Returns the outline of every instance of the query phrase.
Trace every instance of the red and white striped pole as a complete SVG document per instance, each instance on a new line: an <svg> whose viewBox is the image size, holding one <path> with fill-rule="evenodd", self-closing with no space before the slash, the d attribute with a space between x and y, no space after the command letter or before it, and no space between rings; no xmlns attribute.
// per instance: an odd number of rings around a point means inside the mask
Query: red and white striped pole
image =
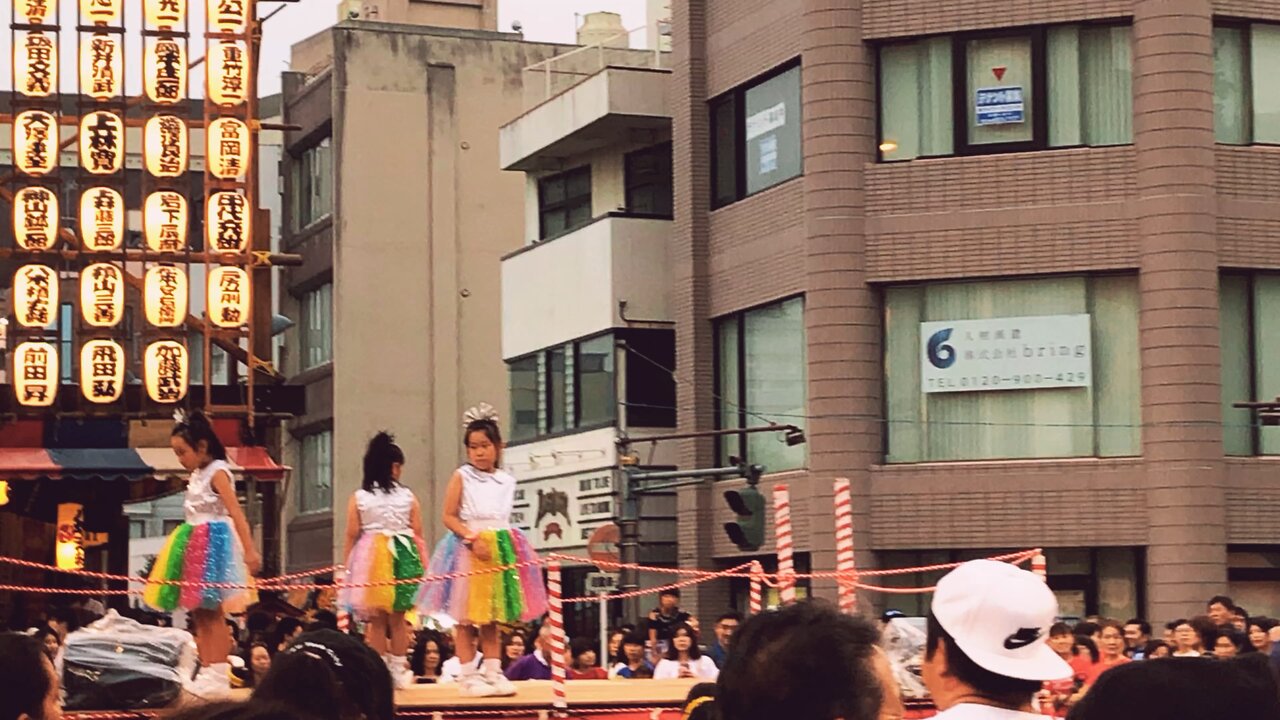
<svg viewBox="0 0 1280 720"><path fill-rule="evenodd" d="M1031 566L1032 572L1039 576L1043 580L1047 582L1047 559L1043 553L1038 552L1031 558Z"/></svg>
<svg viewBox="0 0 1280 720"><path fill-rule="evenodd" d="M842 613L852 614L856 612L857 601L856 592L857 579L853 537L853 525L850 483L848 479L841 478L834 481L836 528L835 534L837 557L839 607Z"/></svg>
<svg viewBox="0 0 1280 720"><path fill-rule="evenodd" d="M776 533L777 537L776 541L778 564L778 582L780 603L784 605L795 602L796 598L793 557L793 544L788 486L784 483L778 483L774 489L774 502Z"/></svg>
<svg viewBox="0 0 1280 720"><path fill-rule="evenodd" d="M337 614L337 625L338 631L345 634L349 632L351 617L350 613L346 610L340 610Z"/></svg>
<svg viewBox="0 0 1280 720"><path fill-rule="evenodd" d="M750 576L749 610L751 615L756 615L763 611L763 594L762 590L763 576L763 567L759 561L752 561L749 572Z"/></svg>
<svg viewBox="0 0 1280 720"><path fill-rule="evenodd" d="M553 697L553 706L558 716L567 710L567 700L565 688L566 676L565 658L566 648L562 601L561 564L559 560L553 558L548 561L548 590L549 622L552 628L551 643L551 666Z"/></svg>

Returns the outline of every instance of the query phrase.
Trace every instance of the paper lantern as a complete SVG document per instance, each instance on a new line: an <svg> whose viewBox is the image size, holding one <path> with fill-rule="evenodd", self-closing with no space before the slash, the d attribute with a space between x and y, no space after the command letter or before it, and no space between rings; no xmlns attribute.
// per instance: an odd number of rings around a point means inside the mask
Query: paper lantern
<svg viewBox="0 0 1280 720"><path fill-rule="evenodd" d="M48 97L58 90L58 61L57 46L53 36L40 31L29 31L18 34L14 50L15 89L23 95L30 97Z"/></svg>
<svg viewBox="0 0 1280 720"><path fill-rule="evenodd" d="M80 55L80 81L82 91L94 99L109 100L121 94L123 49L120 36L103 33L82 35Z"/></svg>
<svg viewBox="0 0 1280 720"><path fill-rule="evenodd" d="M9 491L9 485L7 481L0 480L0 506L5 506L10 502Z"/></svg>
<svg viewBox="0 0 1280 720"><path fill-rule="evenodd" d="M45 265L23 265L15 272L13 284L14 315L19 325L29 328L41 328L49 326L55 321L59 298L59 276L53 268Z"/></svg>
<svg viewBox="0 0 1280 720"><path fill-rule="evenodd" d="M121 18L123 0L80 0L81 14L91 22L97 24L114 24Z"/></svg>
<svg viewBox="0 0 1280 720"><path fill-rule="evenodd" d="M59 232L59 208L57 194L48 188L35 186L20 189L14 196L13 209L14 236L19 247L28 250L46 250L56 246Z"/></svg>
<svg viewBox="0 0 1280 720"><path fill-rule="evenodd" d="M26 407L47 407L52 405L57 395L59 379L59 369L57 349L52 344L43 342L25 342L18 345L14 353L14 385L18 402Z"/></svg>
<svg viewBox="0 0 1280 720"><path fill-rule="evenodd" d="M206 135L207 143L207 165L211 174L220 179L238 180L244 177L248 171L251 142L249 127L245 122L234 118L219 118L211 123Z"/></svg>
<svg viewBox="0 0 1280 720"><path fill-rule="evenodd" d="M187 7L187 0L144 0L144 15L147 25L157 28L174 28L184 25Z"/></svg>
<svg viewBox="0 0 1280 720"><path fill-rule="evenodd" d="M93 327L114 327L122 320L124 308L124 280L122 271L118 266L108 263L98 263L85 267L81 272L80 284L81 288L80 301L84 322Z"/></svg>
<svg viewBox="0 0 1280 720"><path fill-rule="evenodd" d="M119 172L123 167L125 139L124 124L122 118L117 114L105 111L96 111L83 116L80 127L79 137L81 164L90 174L107 175Z"/></svg>
<svg viewBox="0 0 1280 720"><path fill-rule="evenodd" d="M84 526L83 506L77 503L60 503L57 507L57 522L55 538L55 548L56 566L63 570L83 570L86 533Z"/></svg>
<svg viewBox="0 0 1280 720"><path fill-rule="evenodd" d="M93 251L112 251L118 249L123 242L124 220L126 210L123 198L117 190L106 187L97 187L86 190L81 197L79 219L82 241L85 249Z"/></svg>
<svg viewBox="0 0 1280 720"><path fill-rule="evenodd" d="M144 360L145 383L149 397L156 403L173 403L182 400L186 395L188 384L189 358L185 346L180 342L169 340L162 340L150 344L146 350Z"/></svg>
<svg viewBox="0 0 1280 720"><path fill-rule="evenodd" d="M163 328L180 327L186 319L188 300L188 278L183 269L170 265L155 265L147 271L144 283L144 302L147 319L150 325Z"/></svg>
<svg viewBox="0 0 1280 720"><path fill-rule="evenodd" d="M144 136L145 160L148 171L155 177L178 177L186 173L188 156L188 130L185 121L175 115L158 115L150 118L145 125Z"/></svg>
<svg viewBox="0 0 1280 720"><path fill-rule="evenodd" d="M181 193L166 190L150 193L144 205L144 231L145 241L149 249L156 252L179 252L187 249L188 207L187 199Z"/></svg>
<svg viewBox="0 0 1280 720"><path fill-rule="evenodd" d="M207 0L207 19L210 30L224 33L243 34L247 26L248 14L251 3L247 0Z"/></svg>
<svg viewBox="0 0 1280 720"><path fill-rule="evenodd" d="M30 110L17 115L14 122L14 157L16 166L21 172L31 175L43 175L51 172L57 162L59 138L56 119L51 113L40 110Z"/></svg>
<svg viewBox="0 0 1280 720"><path fill-rule="evenodd" d="M15 0L14 6L17 18L19 22L35 25L46 24L46 20L51 19L56 0Z"/></svg>
<svg viewBox="0 0 1280 720"><path fill-rule="evenodd" d="M206 234L207 246L210 251L227 254L235 254L244 252L248 246L251 230L251 215L248 205L247 197L241 191L225 191L212 193L207 201Z"/></svg>
<svg viewBox="0 0 1280 720"><path fill-rule="evenodd" d="M126 366L124 348L116 341L99 339L86 342L82 348L80 362L80 385L83 396L92 403L105 404L114 402L120 398L123 390Z"/></svg>
<svg viewBox="0 0 1280 720"><path fill-rule="evenodd" d="M239 267L221 266L212 269L209 273L207 288L207 305L210 322L221 328L237 328L247 323L251 312L250 297L250 280L248 272Z"/></svg>
<svg viewBox="0 0 1280 720"><path fill-rule="evenodd" d="M245 102L248 96L250 83L249 60L246 45L243 41L222 41L210 41L206 57L207 73L206 77L208 98L219 106L230 107L237 106Z"/></svg>
<svg viewBox="0 0 1280 720"><path fill-rule="evenodd" d="M158 104L177 104L186 97L187 63L185 48L183 44L171 38L162 37L149 41L144 56L144 89L149 99Z"/></svg>

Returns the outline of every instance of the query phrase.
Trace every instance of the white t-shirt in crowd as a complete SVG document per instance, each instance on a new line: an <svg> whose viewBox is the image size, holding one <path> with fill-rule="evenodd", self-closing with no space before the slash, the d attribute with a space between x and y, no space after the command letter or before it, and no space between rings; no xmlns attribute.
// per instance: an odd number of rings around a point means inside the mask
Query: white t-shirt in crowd
<svg viewBox="0 0 1280 720"><path fill-rule="evenodd" d="M1202 655L1199 651L1191 650L1189 651L1180 651L1172 653L1171 657L1201 657Z"/></svg>
<svg viewBox="0 0 1280 720"><path fill-rule="evenodd" d="M961 703L935 716L935 720L1045 720L1043 715L977 704Z"/></svg>
<svg viewBox="0 0 1280 720"><path fill-rule="evenodd" d="M712 659L706 655L702 655L698 659L689 661L689 667L694 676L701 680L712 681L718 678L719 670ZM654 679L676 679L680 677L681 662L675 660L663 659L656 665L653 675Z"/></svg>
<svg viewBox="0 0 1280 720"><path fill-rule="evenodd" d="M440 677L438 681L440 684L457 682L462 672L462 665L458 657L454 656L445 661L442 666ZM483 665L483 654L477 651L474 659L471 665L478 670Z"/></svg>

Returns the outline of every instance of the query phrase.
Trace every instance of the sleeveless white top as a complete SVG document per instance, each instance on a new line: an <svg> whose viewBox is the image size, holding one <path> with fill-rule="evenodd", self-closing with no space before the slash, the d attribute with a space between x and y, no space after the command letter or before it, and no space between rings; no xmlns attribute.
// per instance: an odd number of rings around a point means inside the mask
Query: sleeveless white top
<svg viewBox="0 0 1280 720"><path fill-rule="evenodd" d="M463 487L460 517L471 530L509 529L517 481L513 476L502 469L498 469L491 473L479 470L468 464L460 467L458 471L462 475Z"/></svg>
<svg viewBox="0 0 1280 720"><path fill-rule="evenodd" d="M355 492L356 503L360 518L362 531L395 534L411 532L411 515L415 497L412 491L402 485L397 484L390 492L376 489L371 492L362 489Z"/></svg>
<svg viewBox="0 0 1280 720"><path fill-rule="evenodd" d="M231 466L224 460L215 460L204 467L193 471L189 480L184 499L184 513L185 521L190 524L198 524L228 517L229 513L222 500L212 487L212 479L218 471L225 471L234 484L234 477Z"/></svg>

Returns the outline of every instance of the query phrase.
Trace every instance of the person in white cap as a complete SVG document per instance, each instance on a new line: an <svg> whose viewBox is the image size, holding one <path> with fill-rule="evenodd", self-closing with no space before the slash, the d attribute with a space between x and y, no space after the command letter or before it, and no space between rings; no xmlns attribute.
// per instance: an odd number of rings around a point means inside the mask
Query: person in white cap
<svg viewBox="0 0 1280 720"><path fill-rule="evenodd" d="M1072 670L1045 641L1058 611L1057 599L1039 576L1006 563L979 559L959 566L938 583L928 619L923 679L940 713L937 720L1043 720L1043 716L1032 713L1032 700L1044 682L1069 676Z"/></svg>

